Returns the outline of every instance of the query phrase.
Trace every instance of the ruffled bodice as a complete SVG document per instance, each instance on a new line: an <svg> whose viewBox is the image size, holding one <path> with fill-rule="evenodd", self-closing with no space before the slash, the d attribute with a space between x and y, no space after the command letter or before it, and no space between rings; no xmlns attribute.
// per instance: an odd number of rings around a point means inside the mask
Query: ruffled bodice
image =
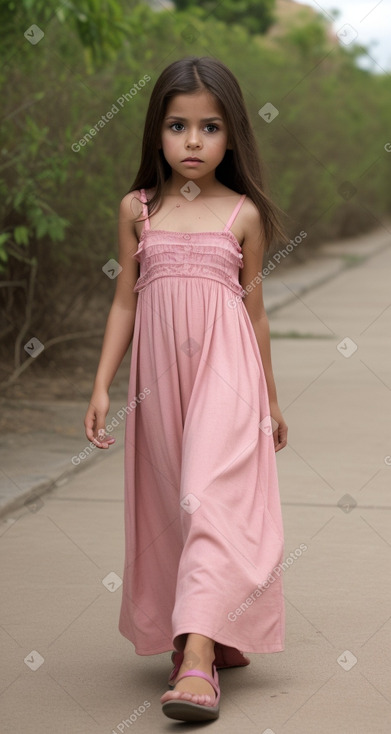
<svg viewBox="0 0 391 734"><path fill-rule="evenodd" d="M229 287L235 294L243 297L244 293L238 279L239 269L243 268L243 256L240 245L231 231L188 233L147 229L142 234L137 252L133 256L140 264L140 274L133 291L139 292L156 279L163 277L188 277L207 278L221 283Z"/></svg>

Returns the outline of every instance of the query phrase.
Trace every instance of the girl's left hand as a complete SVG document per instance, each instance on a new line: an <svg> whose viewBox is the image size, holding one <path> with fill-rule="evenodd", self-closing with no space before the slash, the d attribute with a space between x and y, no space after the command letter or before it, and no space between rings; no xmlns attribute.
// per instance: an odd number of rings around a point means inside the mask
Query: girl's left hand
<svg viewBox="0 0 391 734"><path fill-rule="evenodd" d="M277 403L270 403L270 414L274 421L278 422L278 425L273 433L273 438L274 442L275 452L279 451L287 445L287 436L288 428L285 422L280 409Z"/></svg>

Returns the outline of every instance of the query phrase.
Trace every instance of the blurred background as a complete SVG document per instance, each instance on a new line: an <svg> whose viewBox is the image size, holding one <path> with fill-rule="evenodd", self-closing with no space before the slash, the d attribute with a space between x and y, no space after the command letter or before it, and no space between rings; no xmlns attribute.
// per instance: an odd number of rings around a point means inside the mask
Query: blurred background
<svg viewBox="0 0 391 734"><path fill-rule="evenodd" d="M389 35L390 2L294 2L290 0L187 0L138 2L134 0L82 0L76 4L68 0L21 0L0 3L0 17L3 36L1 77L2 103L0 176L1 198L0 266L1 324L0 328L1 380L7 397L74 397L88 400L98 360L103 332L116 282L101 271L107 260L117 257L117 219L119 202L128 190L139 166L144 121L150 93L159 74L170 63L189 54L215 56L229 66L241 85L265 167L269 191L286 216L284 223L291 238L304 229L309 235L288 257L291 268L314 254L318 244L373 230L390 214L391 206L391 91ZM46 346L40 357L32 361L23 346L34 337ZM270 123L258 111L269 102L279 111ZM95 135L84 138L95 125Z"/></svg>

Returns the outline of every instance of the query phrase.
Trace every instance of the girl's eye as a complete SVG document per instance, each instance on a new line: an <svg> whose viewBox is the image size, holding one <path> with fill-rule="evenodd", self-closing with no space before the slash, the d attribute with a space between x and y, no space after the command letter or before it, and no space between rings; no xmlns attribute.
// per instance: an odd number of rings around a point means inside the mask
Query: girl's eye
<svg viewBox="0 0 391 734"><path fill-rule="evenodd" d="M183 123L178 123L172 123L169 127L175 132L180 132L180 130L174 129L177 126L181 126L183 129ZM218 127L214 124L210 123L205 126L207 128L213 128L213 130L209 130L208 132L212 132L213 133L218 130Z"/></svg>

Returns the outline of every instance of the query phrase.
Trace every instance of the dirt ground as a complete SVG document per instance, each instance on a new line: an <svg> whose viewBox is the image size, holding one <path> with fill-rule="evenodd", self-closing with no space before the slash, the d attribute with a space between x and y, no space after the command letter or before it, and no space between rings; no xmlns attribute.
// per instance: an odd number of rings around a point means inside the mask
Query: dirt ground
<svg viewBox="0 0 391 734"><path fill-rule="evenodd" d="M94 379L99 359L102 341L102 337L94 337L81 342L74 342L71 348L65 344L52 346L47 352L43 351L15 382L0 391L0 432L5 433L28 433L32 430L58 430L61 422L61 404L70 403L85 404L86 410L90 399ZM110 399L115 400L126 399L128 386L131 351L130 347L124 358L110 389ZM53 403L58 403L58 416L53 411ZM63 425L59 430L65 430Z"/></svg>

